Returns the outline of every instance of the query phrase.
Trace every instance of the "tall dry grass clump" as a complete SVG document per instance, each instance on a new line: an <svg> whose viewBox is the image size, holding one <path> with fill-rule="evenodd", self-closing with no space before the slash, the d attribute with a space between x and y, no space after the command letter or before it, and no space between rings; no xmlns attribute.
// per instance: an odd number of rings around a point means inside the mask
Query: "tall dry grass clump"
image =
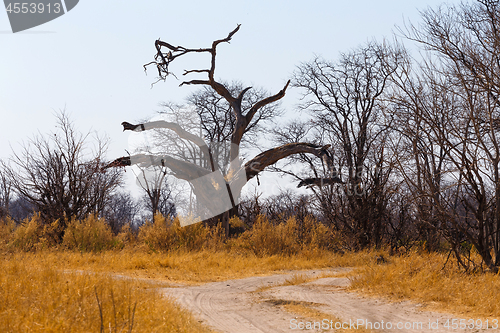
<svg viewBox="0 0 500 333"><path fill-rule="evenodd" d="M19 226L12 231L9 243L9 247L21 250L26 252L31 251L39 250L55 246L61 241L59 237L61 229L63 228L59 220L57 220L49 224L44 224L39 214L35 214L30 218L25 219Z"/></svg>
<svg viewBox="0 0 500 333"><path fill-rule="evenodd" d="M181 227L180 222L178 218L171 219L158 214L159 215L155 215L153 223L147 222L139 228L138 240L147 246L150 250L157 251L183 250L190 251L198 251L206 249L217 250L223 248L223 234L220 226L212 228L206 227L201 223L197 223L183 227Z"/></svg>
<svg viewBox="0 0 500 333"><path fill-rule="evenodd" d="M166 217L159 214L154 217L153 223L148 221L135 232L127 224L118 235L114 235L108 223L103 219L93 215L81 220L72 219L67 225L63 233L61 232L62 224L57 221L50 224L44 224L39 215L35 215L15 228L13 222L1 229L3 242L13 249L18 249L24 251L37 251L42 249L56 247L83 252L99 252L105 250L145 246L149 251L202 251L206 250L219 251L243 250L258 256L275 255L295 255L302 252L310 254L319 251L340 249L340 243L334 231L313 218L308 217L299 221L292 217L284 221L269 221L264 215L259 215L251 228L247 228L238 217L231 218L230 225L236 230L246 230L242 234L234 235L226 241L221 223L214 227L209 227L199 223L181 227L179 219Z"/></svg>
<svg viewBox="0 0 500 333"><path fill-rule="evenodd" d="M10 241L12 234L16 228L16 225L14 221L8 217L1 219L0 220L0 251L5 251L7 248L7 246Z"/></svg>
<svg viewBox="0 0 500 333"><path fill-rule="evenodd" d="M119 247L123 247L123 243L113 233L109 225L105 220L94 215L91 215L82 220L72 219L66 227L62 243L63 247L72 250L77 250L83 252L99 252L101 251Z"/></svg>
<svg viewBox="0 0 500 333"><path fill-rule="evenodd" d="M250 230L245 231L240 237L232 242L233 246L251 250L254 254L259 256L282 255L288 256L300 254L309 254L327 250L336 250L340 248L338 238L335 232L329 227L319 222L311 217L307 217L299 223L295 217L288 218L286 221L270 221L265 215L259 215Z"/></svg>
<svg viewBox="0 0 500 333"><path fill-rule="evenodd" d="M284 222L274 225L263 215L258 215L253 225L252 229L245 232L241 235L239 242L236 242L235 245L239 245L250 250L257 256L282 255L290 255L298 253L301 247L298 237L298 227L295 218L291 218Z"/></svg>
<svg viewBox="0 0 500 333"><path fill-rule="evenodd" d="M125 242L132 243L131 238L135 238L129 228L117 236L114 235L109 225L103 218L99 218L93 215L81 220L72 219L64 228L62 223L58 220L51 223L44 223L39 214L35 214L34 216L25 220L17 226L11 219L5 219L6 223L0 223L0 247L10 251L20 250L26 252L34 252L45 249L61 247L65 249L76 250L83 252L98 252L104 250L119 248L123 248Z"/></svg>
<svg viewBox="0 0 500 333"><path fill-rule="evenodd" d="M342 237L330 227L316 220L315 218L309 216L304 219L301 228L301 240L303 247L313 251L316 250L328 250L336 252L343 252Z"/></svg>

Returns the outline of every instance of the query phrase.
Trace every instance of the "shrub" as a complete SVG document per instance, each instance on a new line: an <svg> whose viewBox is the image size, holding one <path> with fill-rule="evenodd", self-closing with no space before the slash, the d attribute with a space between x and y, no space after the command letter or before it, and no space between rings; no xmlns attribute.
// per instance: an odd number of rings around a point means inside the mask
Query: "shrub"
<svg viewBox="0 0 500 333"><path fill-rule="evenodd" d="M138 240L148 246L150 250L157 251L182 250L191 251L200 251L205 249L220 250L224 248L224 240L223 242L224 231L220 225L211 228L205 226L201 223L195 223L181 228L179 218L171 219L158 214L154 218L154 223L146 222L139 230Z"/></svg>
<svg viewBox="0 0 500 333"><path fill-rule="evenodd" d="M132 245L136 243L137 241L137 235L132 229L129 223L121 227L121 229L117 236L118 240L125 246L128 245Z"/></svg>
<svg viewBox="0 0 500 333"><path fill-rule="evenodd" d="M5 249L8 243L10 242L11 238L16 226L15 222L11 219L7 217L6 218L0 219L0 250Z"/></svg>
<svg viewBox="0 0 500 333"><path fill-rule="evenodd" d="M265 216L259 215L253 225L252 229L245 232L235 244L250 249L258 256L273 255L279 254L288 255L294 254L300 251L301 246L298 237L298 230L295 218L290 218L285 222L280 223L276 225L271 224Z"/></svg>
<svg viewBox="0 0 500 333"><path fill-rule="evenodd" d="M39 214L35 214L29 219L24 220L13 232L9 246L17 248L23 251L34 251L54 246L58 244L60 240L58 236L62 227L60 222L57 220L49 224L44 224Z"/></svg>
<svg viewBox="0 0 500 333"><path fill-rule="evenodd" d="M117 247L123 247L123 243L116 237L113 234L110 227L104 219L92 215L81 221L79 220L73 219L68 225L65 231L62 245L71 250L78 250L84 252L93 251L91 252L96 252Z"/></svg>
<svg viewBox="0 0 500 333"><path fill-rule="evenodd" d="M311 217L305 217L303 224L303 231L302 242L304 247L306 246L312 250L329 250L342 252L342 243L341 239L338 234L331 228Z"/></svg>
<svg viewBox="0 0 500 333"><path fill-rule="evenodd" d="M168 226L172 221L160 215L155 215L152 224L150 221L146 221L146 223L139 228L138 239L141 242L145 244L152 250L168 250L172 241L172 236Z"/></svg>

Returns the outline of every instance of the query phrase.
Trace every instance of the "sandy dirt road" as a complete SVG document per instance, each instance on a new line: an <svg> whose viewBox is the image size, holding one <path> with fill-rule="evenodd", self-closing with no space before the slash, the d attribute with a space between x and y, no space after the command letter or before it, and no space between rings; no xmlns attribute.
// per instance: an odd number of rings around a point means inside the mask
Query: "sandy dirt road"
<svg viewBox="0 0 500 333"><path fill-rule="evenodd" d="M391 303L376 299L361 296L344 290L349 283L349 279L331 277L319 279L299 285L280 286L295 273L231 280L195 286L165 288L164 293L176 301L180 305L190 311L202 322L219 332L236 333L252 333L261 332L265 333L306 331L311 332L334 332L335 324L353 328L362 327L361 323L372 323L373 332L423 332L428 333L457 332L500 332L500 330L454 329L444 327L445 321L457 318L450 315L422 310L421 306L405 302ZM314 321L286 311L271 300L299 301L315 303L314 307L320 311L342 319L338 322L321 323L324 327L328 324L328 329L306 329L308 321L312 326ZM326 272L317 270L297 272L313 276ZM315 322L322 322L316 318Z"/></svg>

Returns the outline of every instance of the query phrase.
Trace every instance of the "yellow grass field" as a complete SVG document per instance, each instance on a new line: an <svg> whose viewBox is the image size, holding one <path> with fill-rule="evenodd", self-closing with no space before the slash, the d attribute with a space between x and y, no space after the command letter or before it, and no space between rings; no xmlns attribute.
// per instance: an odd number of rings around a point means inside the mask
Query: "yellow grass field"
<svg viewBox="0 0 500 333"><path fill-rule="evenodd" d="M137 280L115 278L108 274L96 274L88 272L61 270L54 254L44 258L43 254L28 255L3 256L0 261L0 328L2 332L174 332L210 332L185 311L180 309L158 292L157 285Z"/></svg>

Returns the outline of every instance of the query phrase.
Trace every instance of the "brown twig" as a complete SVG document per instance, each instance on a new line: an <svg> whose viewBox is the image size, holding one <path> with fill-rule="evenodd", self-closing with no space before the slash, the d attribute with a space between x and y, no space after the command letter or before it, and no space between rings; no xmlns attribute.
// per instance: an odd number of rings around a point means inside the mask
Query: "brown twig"
<svg viewBox="0 0 500 333"><path fill-rule="evenodd" d="M100 318L100 332L103 333L104 333L103 313L101 303L98 296L96 286L94 286L95 295L97 300L99 310Z"/></svg>

